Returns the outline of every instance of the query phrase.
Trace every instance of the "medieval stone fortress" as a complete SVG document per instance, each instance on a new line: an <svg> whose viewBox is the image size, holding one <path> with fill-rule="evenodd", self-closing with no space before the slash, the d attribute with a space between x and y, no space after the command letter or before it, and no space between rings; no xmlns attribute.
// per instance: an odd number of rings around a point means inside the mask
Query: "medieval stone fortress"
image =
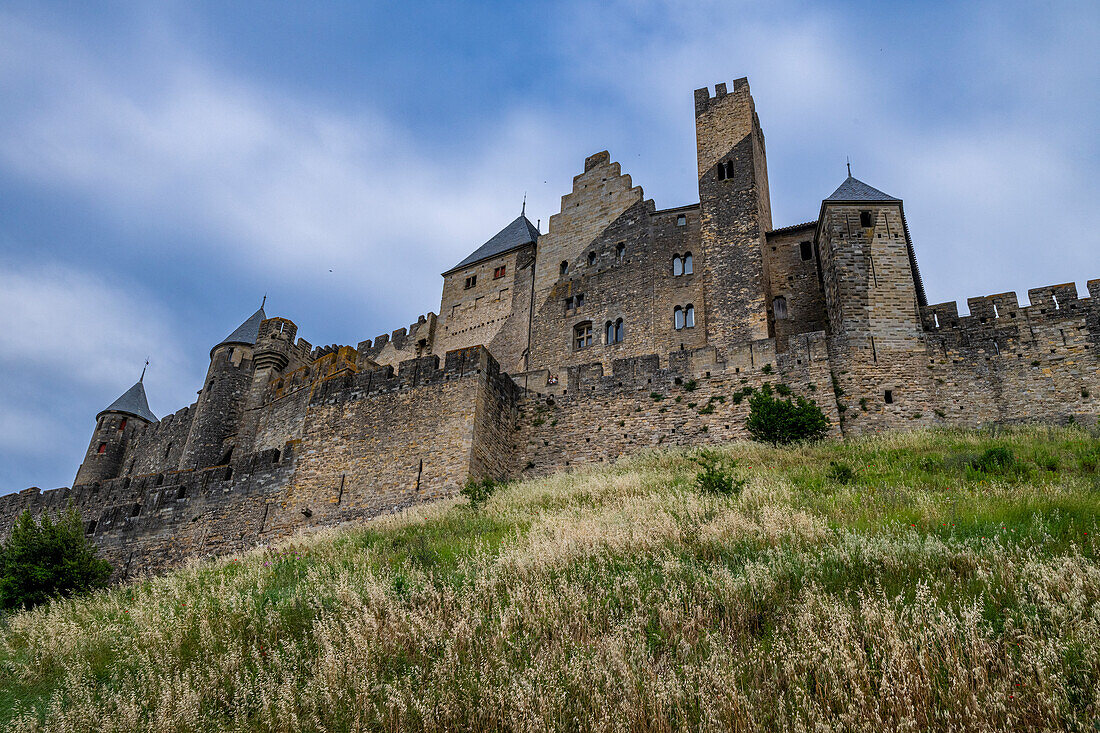
<svg viewBox="0 0 1100 733"><path fill-rule="evenodd" d="M771 217L765 141L746 79L695 91L699 203L660 211L604 151L590 156L543 234L523 214L445 274L439 313L358 345L315 347L299 337L294 321L257 311L211 349L209 370L195 403L159 420L149 409L141 381L98 414L88 450L72 487L0 496L0 531L23 511L61 510L70 502L82 513L87 530L122 576L171 565L190 555L235 551L309 527L354 521L453 494L470 478L507 479L615 459L653 446L716 443L744 437L749 388L782 384L822 406L836 436L926 426L1033 420L1095 421L1100 410L1100 279L1087 282L1091 298L1080 298L1073 283L1030 289L1026 306L1012 292L968 299L969 316L960 317L955 303L927 304L902 201L850 176L823 200L815 220L776 228Z"/></svg>

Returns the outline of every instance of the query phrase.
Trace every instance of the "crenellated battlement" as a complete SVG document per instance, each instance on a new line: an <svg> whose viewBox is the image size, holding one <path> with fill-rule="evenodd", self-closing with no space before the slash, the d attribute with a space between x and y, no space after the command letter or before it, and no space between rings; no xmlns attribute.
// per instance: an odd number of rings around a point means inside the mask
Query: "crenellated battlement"
<svg viewBox="0 0 1100 733"><path fill-rule="evenodd" d="M952 333L992 337L993 332L1005 329L1016 331L1029 324L1068 320L1083 320L1088 312L1097 310L1100 304L1100 280L1090 280L1088 286L1092 297L1079 298L1074 282L1028 289L1029 305L1020 307L1016 293L1008 292L966 299L970 315L960 317L957 303L952 301L924 306L920 310L923 329L930 334L948 335Z"/></svg>

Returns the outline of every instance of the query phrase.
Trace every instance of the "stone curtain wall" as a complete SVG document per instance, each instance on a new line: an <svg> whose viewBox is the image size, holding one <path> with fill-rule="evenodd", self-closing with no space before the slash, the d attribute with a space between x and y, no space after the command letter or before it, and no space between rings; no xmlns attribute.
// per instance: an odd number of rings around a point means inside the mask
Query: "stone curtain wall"
<svg viewBox="0 0 1100 733"><path fill-rule="evenodd" d="M759 389L764 383L789 385L793 393L816 401L831 422L833 435L839 436L839 419L832 393L826 345L823 333L791 337L787 352L776 355L774 340L762 340L731 350L725 362L716 361L713 349L680 352L669 368L661 368L658 355L617 360L607 376L599 363L569 369L567 383L555 392L528 393L522 405L523 422L519 471L524 475L541 475L580 465L613 461L649 448L664 446L694 447L745 438L750 398L734 396L746 388Z"/></svg>

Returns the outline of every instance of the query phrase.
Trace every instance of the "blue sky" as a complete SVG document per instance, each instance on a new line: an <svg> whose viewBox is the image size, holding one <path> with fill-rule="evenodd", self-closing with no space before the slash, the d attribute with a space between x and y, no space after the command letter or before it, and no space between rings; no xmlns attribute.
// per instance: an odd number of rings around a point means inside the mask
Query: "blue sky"
<svg viewBox="0 0 1100 733"><path fill-rule="evenodd" d="M159 2L82 4L8 1L0 4L0 371L0 492L70 483L100 411L134 382L147 355L152 361L146 383L153 412L164 415L191 403L206 371L208 350L268 297L268 314L290 316L313 344L352 344L408 324L438 306L442 273L516 216L525 191L529 216L547 221L589 154L606 148L661 209L697 201L692 90L748 75L766 136L775 226L813 219L822 200L843 180L846 155L857 177L904 200L930 302L1001 292L1077 280L1100 277L1100 134L1100 3L858 3L741 2L379 3Z"/></svg>

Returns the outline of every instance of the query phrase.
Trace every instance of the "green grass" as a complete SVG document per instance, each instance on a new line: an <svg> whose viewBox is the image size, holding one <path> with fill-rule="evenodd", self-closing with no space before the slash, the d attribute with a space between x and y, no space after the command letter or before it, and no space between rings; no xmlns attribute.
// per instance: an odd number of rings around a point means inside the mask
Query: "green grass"
<svg viewBox="0 0 1100 733"><path fill-rule="evenodd" d="M744 442L702 452L656 451L615 464L501 487L476 511L457 500L348 529L327 531L240 556L195 563L170 574L4 618L0 633L0 726L15 730L294 730L439 729L612 730L848 728L1091 730L1100 711L1100 570L1095 539L1100 511L1100 439L1086 428L1029 427L980 431L928 431L777 449ZM737 462L732 474L746 485L732 496L699 492L700 457Z"/></svg>

